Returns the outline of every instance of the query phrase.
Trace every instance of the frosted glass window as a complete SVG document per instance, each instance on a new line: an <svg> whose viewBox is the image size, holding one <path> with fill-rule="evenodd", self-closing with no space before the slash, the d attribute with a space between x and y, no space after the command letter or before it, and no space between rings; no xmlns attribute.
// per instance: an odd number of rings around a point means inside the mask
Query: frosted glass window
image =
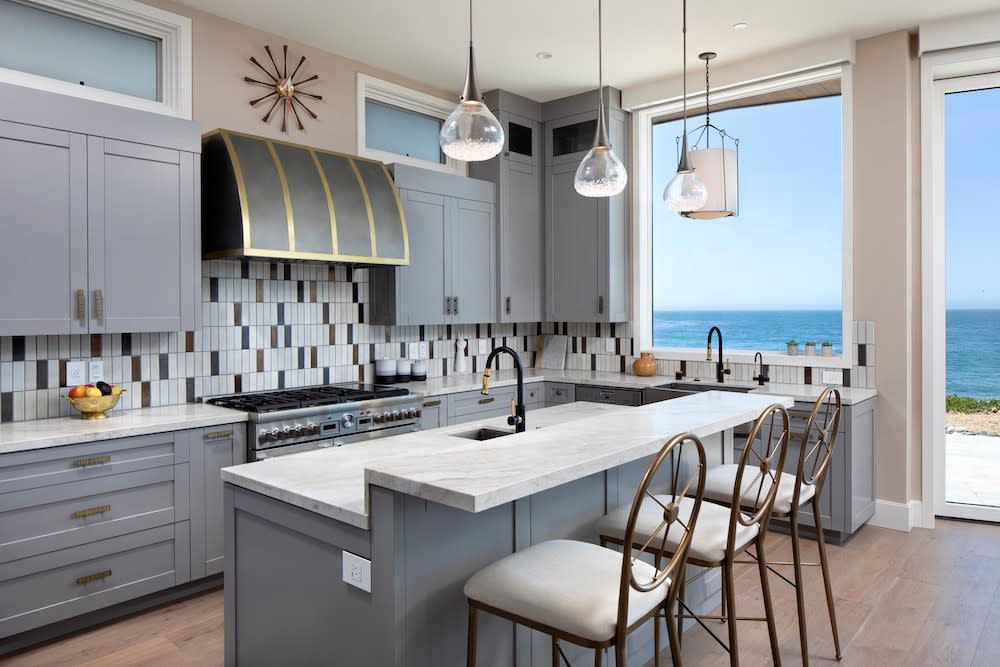
<svg viewBox="0 0 1000 667"><path fill-rule="evenodd" d="M37 7L8 0L0 0L0 24L3 28L3 37L0 41L0 67L156 101L161 101L159 68L160 44L158 40L60 14Z"/></svg>
<svg viewBox="0 0 1000 667"><path fill-rule="evenodd" d="M441 164L446 162L440 147L439 136L443 120L366 99L365 106L365 139L367 148L379 150Z"/></svg>

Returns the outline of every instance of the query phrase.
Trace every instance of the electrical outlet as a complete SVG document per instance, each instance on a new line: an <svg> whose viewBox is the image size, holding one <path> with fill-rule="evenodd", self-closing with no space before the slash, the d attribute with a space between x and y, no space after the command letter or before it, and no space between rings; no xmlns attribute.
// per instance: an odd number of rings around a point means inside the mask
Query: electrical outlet
<svg viewBox="0 0 1000 667"><path fill-rule="evenodd" d="M89 363L89 371L88 375L90 384L96 384L96 383L104 380L103 371L103 360L91 360Z"/></svg>
<svg viewBox="0 0 1000 667"><path fill-rule="evenodd" d="M479 347L478 354L482 355L483 354L489 354L488 341L485 339L479 339Z"/></svg>
<svg viewBox="0 0 1000 667"><path fill-rule="evenodd" d="M73 386L86 384L86 361L68 361L66 365L67 386Z"/></svg>
<svg viewBox="0 0 1000 667"><path fill-rule="evenodd" d="M615 338L606 338L606 352L611 353L615 352Z"/></svg>
<svg viewBox="0 0 1000 667"><path fill-rule="evenodd" d="M824 370L822 373L822 380L823 384L834 385L841 384L842 380L842 372L835 370Z"/></svg>
<svg viewBox="0 0 1000 667"><path fill-rule="evenodd" d="M417 359L429 359L429 351L428 342L424 341L418 343L418 352Z"/></svg>
<svg viewBox="0 0 1000 667"><path fill-rule="evenodd" d="M419 348L419 344L415 342L411 342L407 344L407 358L412 360L418 358Z"/></svg>
<svg viewBox="0 0 1000 667"><path fill-rule="evenodd" d="M344 582L370 593L371 591L371 561L363 558L347 551L342 551L342 578Z"/></svg>

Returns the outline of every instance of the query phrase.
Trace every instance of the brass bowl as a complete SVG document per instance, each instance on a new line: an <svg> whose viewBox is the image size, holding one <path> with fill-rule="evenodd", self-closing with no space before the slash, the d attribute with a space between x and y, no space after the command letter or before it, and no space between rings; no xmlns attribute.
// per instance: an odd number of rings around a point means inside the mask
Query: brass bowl
<svg viewBox="0 0 1000 667"><path fill-rule="evenodd" d="M106 412L114 407L118 402L124 390L118 394L105 395L93 397L79 397L75 398L67 396L63 396L71 405L81 413L82 419L88 420L107 419Z"/></svg>

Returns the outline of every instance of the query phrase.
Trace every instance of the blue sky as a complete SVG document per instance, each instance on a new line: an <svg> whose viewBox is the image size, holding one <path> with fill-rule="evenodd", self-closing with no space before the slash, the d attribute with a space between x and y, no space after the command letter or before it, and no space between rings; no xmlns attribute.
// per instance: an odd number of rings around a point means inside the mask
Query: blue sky
<svg viewBox="0 0 1000 667"><path fill-rule="evenodd" d="M841 97L832 97L731 110L712 114L712 122L739 140L740 216L700 222L683 218L662 204L661 193L677 167L676 137L681 133L681 121L660 124L653 128L653 301L655 310L837 309L841 307L841 238L842 234L841 167ZM689 117L689 131L704 123L704 115Z"/></svg>
<svg viewBox="0 0 1000 667"><path fill-rule="evenodd" d="M1000 203L1000 133L996 123L1000 115L1000 89L995 89L950 94L945 97L946 279L946 306L953 308L1000 308Z"/></svg>

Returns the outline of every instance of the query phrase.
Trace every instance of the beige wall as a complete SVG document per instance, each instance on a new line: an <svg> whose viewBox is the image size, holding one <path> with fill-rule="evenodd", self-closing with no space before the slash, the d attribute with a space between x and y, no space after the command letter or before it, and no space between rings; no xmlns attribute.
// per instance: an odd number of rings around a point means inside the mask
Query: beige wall
<svg viewBox="0 0 1000 667"><path fill-rule="evenodd" d="M857 42L853 95L854 155L853 183L854 191L854 319L876 321L878 411L876 464L878 469L876 494L879 499L902 503L919 496L920 405L919 217L919 95L916 60L911 37L904 30Z"/></svg>
<svg viewBox="0 0 1000 667"><path fill-rule="evenodd" d="M164 0L145 0L150 4L192 19L193 45L193 116L206 132L216 128L226 128L348 153L357 153L356 118L356 74L360 72L447 99L457 98L457 91L440 91L358 62L303 45L285 38ZM320 75L320 80L304 89L324 97L323 101L306 102L319 116L318 120L303 118L306 129L303 133L290 125L288 133L280 132L280 118L272 118L269 127L260 120L266 109L252 109L247 102L266 93L266 88L245 83L242 78L247 75L260 79L265 75L248 61L252 55L266 65L266 55L263 48L267 43L275 52L287 43L295 62L304 54L308 59L301 72Z"/></svg>

